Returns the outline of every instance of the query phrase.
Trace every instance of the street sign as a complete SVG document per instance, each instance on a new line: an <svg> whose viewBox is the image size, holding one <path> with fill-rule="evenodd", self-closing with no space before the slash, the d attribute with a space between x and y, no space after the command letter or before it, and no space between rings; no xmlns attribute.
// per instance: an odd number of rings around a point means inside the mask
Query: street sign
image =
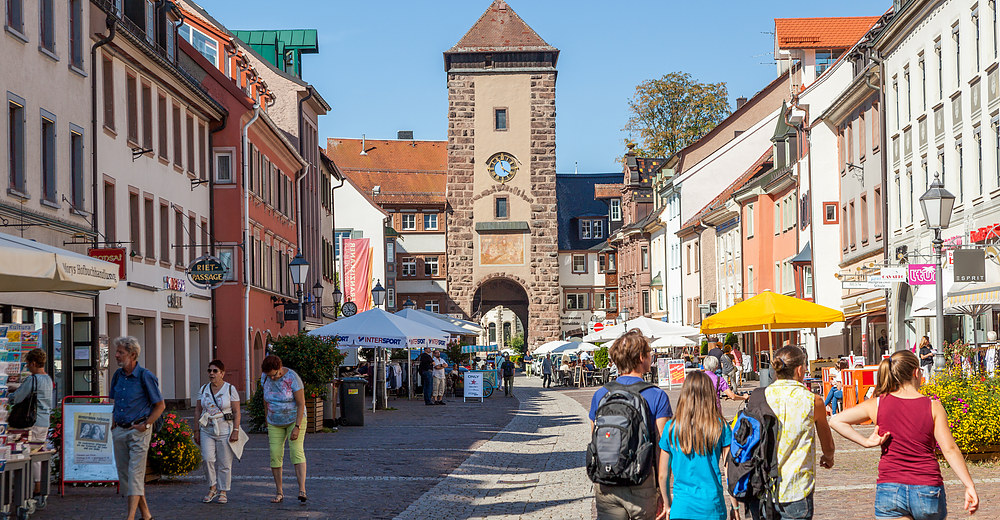
<svg viewBox="0 0 1000 520"><path fill-rule="evenodd" d="M869 277L868 280L846 280L842 281L842 289L890 289L893 282L886 281L878 279L872 279L876 277Z"/></svg>
<svg viewBox="0 0 1000 520"><path fill-rule="evenodd" d="M955 273L954 278L955 282L985 282L985 251L982 249L958 249L954 251L955 267Z"/></svg>
<svg viewBox="0 0 1000 520"><path fill-rule="evenodd" d="M596 322L593 327L594 332L599 332L603 330L604 328L604 324L600 322Z"/></svg>
<svg viewBox="0 0 1000 520"><path fill-rule="evenodd" d="M353 302L349 301L342 306L341 312L345 317L349 317L354 316L357 312L357 305Z"/></svg>
<svg viewBox="0 0 1000 520"><path fill-rule="evenodd" d="M213 256L206 255L198 258L188 266L187 272L189 280L197 287L207 289L214 289L222 285L226 278L228 271L220 259Z"/></svg>

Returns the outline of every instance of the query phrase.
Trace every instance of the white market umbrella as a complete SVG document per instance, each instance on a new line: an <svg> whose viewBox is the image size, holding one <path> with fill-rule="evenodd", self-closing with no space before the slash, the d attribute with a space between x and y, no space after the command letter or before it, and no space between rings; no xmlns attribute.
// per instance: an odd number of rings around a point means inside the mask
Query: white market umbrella
<svg viewBox="0 0 1000 520"><path fill-rule="evenodd" d="M618 324L584 336L583 340L587 342L603 342L612 341L623 335L626 332L637 328L646 338L655 339L666 336L700 336L700 331L692 327L665 322L645 317L638 317L630 320L623 324Z"/></svg>
<svg viewBox="0 0 1000 520"><path fill-rule="evenodd" d="M682 336L664 336L657 339L651 343L651 347L656 348L683 347L689 347L694 346L697 344L690 339Z"/></svg>
<svg viewBox="0 0 1000 520"><path fill-rule="evenodd" d="M119 281L119 266L113 263L34 241L0 233L0 292L34 292L88 290L103 290L116 287Z"/></svg>
<svg viewBox="0 0 1000 520"><path fill-rule="evenodd" d="M404 309L395 313L395 315L438 329L449 334L460 335L468 335L469 331L449 321L426 314L414 309Z"/></svg>
<svg viewBox="0 0 1000 520"><path fill-rule="evenodd" d="M544 344L535 349L531 354L534 355L546 354L550 353L555 349L562 346L570 343L571 342L560 340L554 340L556 341L551 341Z"/></svg>
<svg viewBox="0 0 1000 520"><path fill-rule="evenodd" d="M593 352L600 348L596 345L590 343L584 342L572 342L568 351L560 351L564 353L575 354L579 354L585 352Z"/></svg>
<svg viewBox="0 0 1000 520"><path fill-rule="evenodd" d="M480 325L470 321L422 309L414 309L414 311L423 314L446 321L458 326L466 331L463 335L477 336L484 330Z"/></svg>
<svg viewBox="0 0 1000 520"><path fill-rule="evenodd" d="M309 335L334 337L338 345L368 348L406 348L443 347L447 345L448 333L409 319L389 313L379 308L375 308L328 324L308 332ZM375 374L378 374L378 356L375 357ZM373 410L375 405L375 399L373 399Z"/></svg>

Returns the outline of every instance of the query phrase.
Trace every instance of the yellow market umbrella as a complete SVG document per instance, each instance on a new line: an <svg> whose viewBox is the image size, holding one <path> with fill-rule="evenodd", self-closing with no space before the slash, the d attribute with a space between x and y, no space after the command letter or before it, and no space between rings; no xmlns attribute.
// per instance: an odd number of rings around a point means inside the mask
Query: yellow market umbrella
<svg viewBox="0 0 1000 520"><path fill-rule="evenodd" d="M702 321L701 330L702 334L715 334L733 332L768 331L770 359L773 363L773 342L771 338L772 331L782 329L802 329L827 327L833 323L845 321L843 312L803 300L769 291L765 291L758 295L709 317Z"/></svg>

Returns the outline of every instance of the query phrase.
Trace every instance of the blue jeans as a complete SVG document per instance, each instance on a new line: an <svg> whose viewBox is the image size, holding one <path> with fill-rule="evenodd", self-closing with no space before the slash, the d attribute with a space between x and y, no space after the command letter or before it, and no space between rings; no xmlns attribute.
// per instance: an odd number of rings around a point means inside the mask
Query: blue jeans
<svg viewBox="0 0 1000 520"><path fill-rule="evenodd" d="M805 498L797 501L785 503L780 503L776 505L777 520L811 520L814 512L813 503L813 495L811 494ZM765 518L762 510L762 504L757 500L751 499L748 504L753 520L762 520Z"/></svg>
<svg viewBox="0 0 1000 520"><path fill-rule="evenodd" d="M838 413L840 408L840 404L843 398L843 391L832 386L825 399L824 404L826 406L830 406L832 402L831 408L833 413Z"/></svg>
<svg viewBox="0 0 1000 520"><path fill-rule="evenodd" d="M423 396L426 404L432 404L433 380L433 372L429 370L421 372L421 383L423 391Z"/></svg>
<svg viewBox="0 0 1000 520"><path fill-rule="evenodd" d="M908 517L914 520L944 520L947 516L946 497L944 487L932 486L909 485L893 483L880 483L876 485L875 508L875 518L879 520L897 519L903 517Z"/></svg>

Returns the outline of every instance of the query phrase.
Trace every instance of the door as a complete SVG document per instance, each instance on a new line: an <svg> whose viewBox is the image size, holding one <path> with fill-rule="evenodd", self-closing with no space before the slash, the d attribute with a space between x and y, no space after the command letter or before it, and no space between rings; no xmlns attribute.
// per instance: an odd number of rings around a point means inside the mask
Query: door
<svg viewBox="0 0 1000 520"><path fill-rule="evenodd" d="M93 361L96 357L96 330L94 317L88 316L79 316L73 315L73 327L71 359L72 375L72 394L79 395L97 395L98 391L97 384L99 379L95 376L96 370L96 365Z"/></svg>

